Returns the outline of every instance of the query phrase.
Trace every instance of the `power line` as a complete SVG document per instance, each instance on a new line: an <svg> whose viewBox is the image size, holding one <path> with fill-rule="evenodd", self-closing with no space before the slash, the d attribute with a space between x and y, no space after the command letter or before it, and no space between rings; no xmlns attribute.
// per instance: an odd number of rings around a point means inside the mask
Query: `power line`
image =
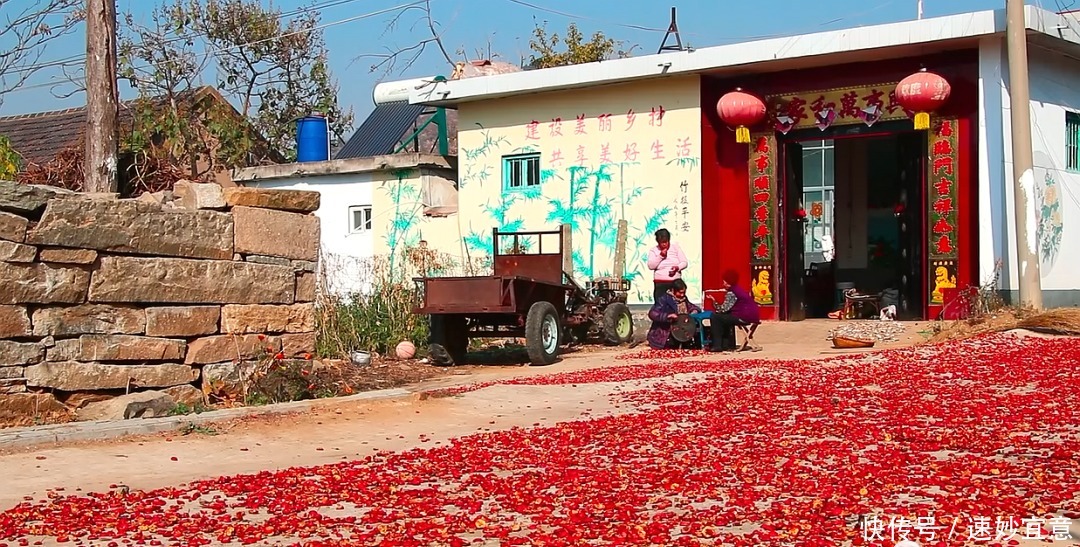
<svg viewBox="0 0 1080 547"><path fill-rule="evenodd" d="M11 73L20 73L36 71L45 68L56 66L61 67L71 65L78 65L84 63L86 56L82 54L61 59L45 62L37 65L33 65L12 70ZM289 12L277 14L276 19L281 19L356 2L361 0L331 0L320 4L316 4ZM164 41L163 44L169 44L189 39L197 38L198 34L190 34L188 35L179 35L175 37Z"/></svg>
<svg viewBox="0 0 1080 547"><path fill-rule="evenodd" d="M412 2L346 18L316 26L309 29L304 29L265 39L235 45L220 49L209 49L204 55L211 55L217 53L223 53L249 46L325 29L331 27L404 9L422 4L422 0ZM9 93L62 85L67 82L61 81L55 83L45 82L17 88L8 92ZM143 65L133 70L144 70L151 67L151 65ZM357 0L336 0L340 2Z"/></svg>

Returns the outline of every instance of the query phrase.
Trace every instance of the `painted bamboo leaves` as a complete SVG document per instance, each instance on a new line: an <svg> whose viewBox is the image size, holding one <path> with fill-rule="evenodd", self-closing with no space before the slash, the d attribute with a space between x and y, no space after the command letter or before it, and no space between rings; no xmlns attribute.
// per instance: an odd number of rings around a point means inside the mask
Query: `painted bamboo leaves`
<svg viewBox="0 0 1080 547"><path fill-rule="evenodd" d="M418 185L409 180L410 170L397 170L392 173L398 180L383 183L382 190L388 193L390 200L393 205L393 213L385 239L389 250L389 268L391 272L397 271L394 267L395 261L402 250L417 245L420 239L418 225L422 218L421 190Z"/></svg>
<svg viewBox="0 0 1080 547"><path fill-rule="evenodd" d="M463 188L470 182L475 181L482 185L491 177L491 166L478 161L491 153L498 154L498 148L503 144L509 144L509 140L504 136L496 138L491 136L489 130L481 129L482 143L474 149L461 148L466 160L464 173L460 178L459 186Z"/></svg>

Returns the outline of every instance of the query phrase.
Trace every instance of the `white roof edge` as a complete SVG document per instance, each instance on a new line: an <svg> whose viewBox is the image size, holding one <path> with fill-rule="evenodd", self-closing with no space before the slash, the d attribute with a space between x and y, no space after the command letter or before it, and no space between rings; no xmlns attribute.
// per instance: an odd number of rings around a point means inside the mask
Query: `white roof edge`
<svg viewBox="0 0 1080 547"><path fill-rule="evenodd" d="M410 103L444 106L490 98L620 83L635 80L693 74L736 66L854 51L922 44L997 34L1005 31L1005 9L997 9L900 22L708 47L690 51L673 52L599 62L442 82L410 93ZM1028 29L1079 44L1080 38L1067 23L1065 16L1027 5L1025 13Z"/></svg>

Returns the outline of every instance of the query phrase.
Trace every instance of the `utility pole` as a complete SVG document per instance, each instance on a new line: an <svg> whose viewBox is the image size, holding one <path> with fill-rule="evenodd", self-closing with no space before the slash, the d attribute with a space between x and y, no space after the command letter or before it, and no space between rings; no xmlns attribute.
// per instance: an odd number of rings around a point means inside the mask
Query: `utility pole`
<svg viewBox="0 0 1080 547"><path fill-rule="evenodd" d="M917 19L919 20L923 19L923 0L917 0Z"/></svg>
<svg viewBox="0 0 1080 547"><path fill-rule="evenodd" d="M116 27L117 21L115 0L86 0L86 19L87 31L85 73L87 113L84 149L84 189L88 192L116 192L118 188L117 174L118 134L117 39Z"/></svg>
<svg viewBox="0 0 1080 547"><path fill-rule="evenodd" d="M1033 158L1031 132L1029 79L1027 49L1027 36L1024 0L1006 0L1007 31L1006 36L1008 53L1014 198L1014 210L1019 289L1019 304L1041 310L1042 304L1040 266L1037 238L1034 192Z"/></svg>

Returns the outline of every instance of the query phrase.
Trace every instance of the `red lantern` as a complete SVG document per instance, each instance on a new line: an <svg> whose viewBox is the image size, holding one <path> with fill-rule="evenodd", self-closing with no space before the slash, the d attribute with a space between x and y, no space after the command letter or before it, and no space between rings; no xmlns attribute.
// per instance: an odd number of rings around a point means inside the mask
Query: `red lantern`
<svg viewBox="0 0 1080 547"><path fill-rule="evenodd" d="M930 113L940 108L948 100L951 90L951 85L942 77L924 69L903 79L897 86L895 92L897 101L905 108L915 112L914 125L916 130L925 130L930 128Z"/></svg>
<svg viewBox="0 0 1080 547"><path fill-rule="evenodd" d="M750 94L743 92L739 87L721 97L717 105L717 111L721 119L730 126L736 126L736 142L741 143L750 143L750 132L748 127L761 122L766 116L766 106L762 100Z"/></svg>

